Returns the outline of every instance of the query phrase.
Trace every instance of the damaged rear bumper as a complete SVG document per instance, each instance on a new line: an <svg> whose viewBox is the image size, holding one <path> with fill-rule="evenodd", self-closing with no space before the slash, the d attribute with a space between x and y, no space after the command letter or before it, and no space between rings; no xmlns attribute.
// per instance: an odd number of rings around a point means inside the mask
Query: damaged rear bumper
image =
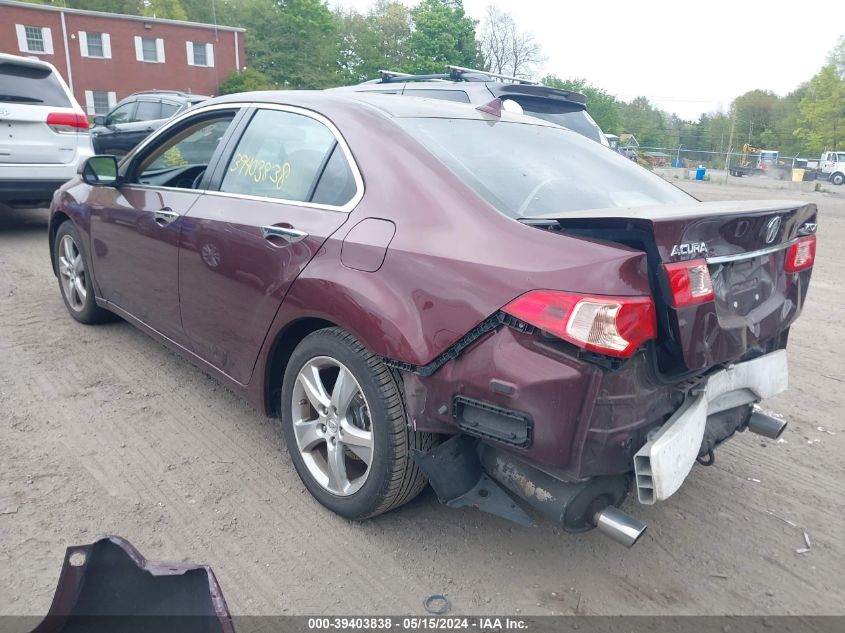
<svg viewBox="0 0 845 633"><path fill-rule="evenodd" d="M678 490L686 478L700 453L708 416L737 407L754 403L786 390L788 385L788 372L786 350L779 350L751 360L736 364L709 376L704 386L686 400L670 419L651 436L647 442L634 456L635 479L639 502L645 504L653 504L657 501L666 499Z"/></svg>

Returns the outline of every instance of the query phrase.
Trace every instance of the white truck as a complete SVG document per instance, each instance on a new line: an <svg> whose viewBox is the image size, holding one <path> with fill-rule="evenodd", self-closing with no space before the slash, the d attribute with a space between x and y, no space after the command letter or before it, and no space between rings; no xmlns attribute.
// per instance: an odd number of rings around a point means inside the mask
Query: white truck
<svg viewBox="0 0 845 633"><path fill-rule="evenodd" d="M825 151L821 156L818 164L817 173L817 179L828 179L832 184L839 185L845 184L845 151Z"/></svg>

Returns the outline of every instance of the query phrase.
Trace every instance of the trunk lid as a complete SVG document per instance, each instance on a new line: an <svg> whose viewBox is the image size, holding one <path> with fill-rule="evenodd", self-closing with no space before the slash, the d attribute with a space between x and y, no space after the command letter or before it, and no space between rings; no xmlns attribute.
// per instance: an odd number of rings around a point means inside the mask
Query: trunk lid
<svg viewBox="0 0 845 633"><path fill-rule="evenodd" d="M0 109L0 129L2 133L0 140L0 164L66 164L75 161L80 142L86 135L88 131L58 133L47 124L47 116L52 113L76 114L72 108L62 109L12 103L4 103Z"/></svg>
<svg viewBox="0 0 845 633"><path fill-rule="evenodd" d="M528 224L552 220L567 234L619 243L646 251L659 324L658 361L660 371L672 373L706 369L718 364L772 351L784 345L788 329L800 312L807 290L811 269L795 273L785 272L785 260L790 246L801 236L815 233L817 210L813 203L766 201L714 202L569 212L525 219ZM715 295L713 300L678 308L674 308L664 264L706 259Z"/></svg>

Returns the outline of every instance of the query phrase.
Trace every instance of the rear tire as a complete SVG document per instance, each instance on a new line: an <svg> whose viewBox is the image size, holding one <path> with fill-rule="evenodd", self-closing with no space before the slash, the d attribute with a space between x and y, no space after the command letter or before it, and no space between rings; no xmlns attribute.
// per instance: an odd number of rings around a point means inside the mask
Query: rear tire
<svg viewBox="0 0 845 633"><path fill-rule="evenodd" d="M76 320L85 324L95 324L117 319L112 313L96 305L92 280L90 276L87 255L78 231L71 221L67 220L58 227L53 245L55 266L62 298L69 313Z"/></svg>
<svg viewBox="0 0 845 633"><path fill-rule="evenodd" d="M281 396L281 422L289 453L299 476L310 493L325 507L346 518L360 520L378 515L405 504L420 493L428 481L409 455L412 448L427 450L433 445L433 434L415 432L407 423L401 376L384 365L378 357L368 352L356 338L339 328L328 328L311 333L295 349L286 367Z"/></svg>

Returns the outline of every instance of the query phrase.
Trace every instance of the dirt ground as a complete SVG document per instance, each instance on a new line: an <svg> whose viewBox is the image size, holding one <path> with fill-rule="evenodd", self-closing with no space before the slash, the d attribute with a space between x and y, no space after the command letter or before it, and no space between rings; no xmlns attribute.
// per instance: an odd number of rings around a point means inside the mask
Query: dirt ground
<svg viewBox="0 0 845 633"><path fill-rule="evenodd" d="M744 434L720 448L713 468L695 467L684 487L667 502L644 508L629 498L624 508L650 523L649 532L629 551L596 533L566 535L548 523L528 530L471 509L452 510L438 504L430 490L401 510L362 524L346 522L323 509L306 493L288 459L276 424L183 360L124 322L94 327L80 326L67 315L48 261L45 211L0 211L0 614L42 614L49 606L66 546L90 542L103 533L126 536L147 558L208 563L214 568L234 614L420 614L424 597L441 592L452 601L452 614L845 614L845 419L845 322L845 195L784 192L748 186L685 182L683 186L705 200L797 197L818 203L821 211L818 257L807 305L790 339L791 389L765 404L791 423L780 444ZM804 526L812 542L806 554L802 532L784 521Z"/></svg>

